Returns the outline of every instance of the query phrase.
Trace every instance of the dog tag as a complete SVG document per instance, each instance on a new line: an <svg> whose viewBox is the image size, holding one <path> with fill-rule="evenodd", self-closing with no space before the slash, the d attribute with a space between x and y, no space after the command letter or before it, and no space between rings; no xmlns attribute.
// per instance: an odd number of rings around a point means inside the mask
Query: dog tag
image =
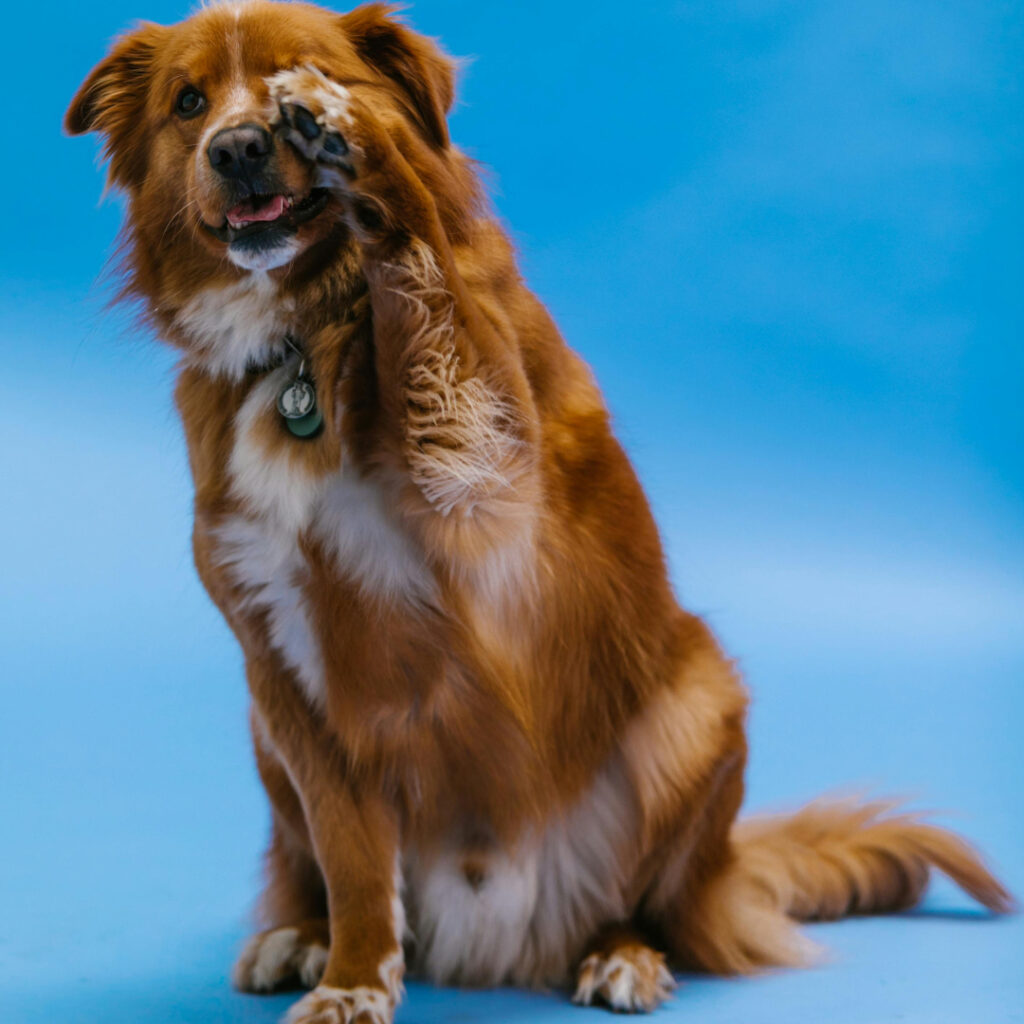
<svg viewBox="0 0 1024 1024"><path fill-rule="evenodd" d="M289 383L280 393L277 400L277 407L280 414L288 421L295 421L304 419L316 410L316 391L310 382L301 378L297 378Z"/></svg>
<svg viewBox="0 0 1024 1024"><path fill-rule="evenodd" d="M292 435L301 438L311 438L317 434L323 422L323 418L319 409L314 408L311 412L301 418L285 419L285 426Z"/></svg>

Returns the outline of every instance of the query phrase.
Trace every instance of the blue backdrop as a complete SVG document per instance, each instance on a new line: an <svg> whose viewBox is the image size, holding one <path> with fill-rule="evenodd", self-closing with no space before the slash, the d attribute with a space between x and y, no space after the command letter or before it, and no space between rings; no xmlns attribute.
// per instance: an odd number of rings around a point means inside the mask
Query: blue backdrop
<svg viewBox="0 0 1024 1024"><path fill-rule="evenodd" d="M683 601L709 618L742 663L754 692L749 806L796 802L839 784L910 794L980 841L1019 892L1024 886L1020 728L1024 701L1024 356L1022 352L1024 4L925 0L681 0L635 4L420 0L410 16L469 63L452 125L457 141L492 168L496 203L518 239L527 276L597 373L656 508ZM117 201L100 206L94 142L60 137L62 109L111 36L137 16L172 22L188 12L177 2L19 5L6 13L9 117L0 181L5 196L0 271L3 568L0 589L0 1019L5 1024L272 1022L290 1001L233 995L225 978L255 890L266 815L247 749L244 687L235 646L196 581L188 552L190 485L170 395L172 357L120 316L105 313L99 275L120 219ZM988 921L948 886L938 885L920 913L813 929L835 954L827 967L742 981L692 980L661 1015L682 1021L999 1022L1023 1019L1022 924ZM583 1019L560 995L445 993L413 985L401 1021Z"/></svg>

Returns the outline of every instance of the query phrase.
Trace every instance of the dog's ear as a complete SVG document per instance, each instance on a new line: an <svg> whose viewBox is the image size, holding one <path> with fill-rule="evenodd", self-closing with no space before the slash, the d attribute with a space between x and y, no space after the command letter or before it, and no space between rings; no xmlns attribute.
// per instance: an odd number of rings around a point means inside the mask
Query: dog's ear
<svg viewBox="0 0 1024 1024"><path fill-rule="evenodd" d="M358 7L341 18L342 26L361 57L400 86L412 102L413 110L428 138L442 148L450 144L446 116L454 100L455 64L433 41L415 32L394 19L396 5L374 2Z"/></svg>
<svg viewBox="0 0 1024 1024"><path fill-rule="evenodd" d="M76 135L98 130L104 137L104 156L110 160L110 180L118 185L140 180L143 169L138 163L145 160L144 146L127 144L142 129L145 104L158 49L168 31L165 27L150 23L144 23L135 30L121 37L116 41L107 57L96 66L80 87L65 114L64 127L67 134Z"/></svg>

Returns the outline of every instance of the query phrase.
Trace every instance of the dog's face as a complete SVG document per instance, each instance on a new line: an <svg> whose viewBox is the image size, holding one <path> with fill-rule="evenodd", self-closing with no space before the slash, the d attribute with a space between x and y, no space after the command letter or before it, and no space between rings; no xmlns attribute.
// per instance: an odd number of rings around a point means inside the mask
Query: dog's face
<svg viewBox="0 0 1024 1024"><path fill-rule="evenodd" d="M120 40L84 82L66 114L65 126L72 135L94 130L104 134L111 182L128 192L132 222L141 241L165 247L181 239L246 270L271 270L289 265L302 252L341 229L334 201L312 166L274 130L276 114L268 102L267 78L284 69L311 64L339 82L367 85L390 114L408 120L426 145L443 150L448 144L445 116L453 95L452 65L432 43L390 19L388 6L372 3L343 16L308 4L256 1L211 5L177 26L146 24Z"/></svg>

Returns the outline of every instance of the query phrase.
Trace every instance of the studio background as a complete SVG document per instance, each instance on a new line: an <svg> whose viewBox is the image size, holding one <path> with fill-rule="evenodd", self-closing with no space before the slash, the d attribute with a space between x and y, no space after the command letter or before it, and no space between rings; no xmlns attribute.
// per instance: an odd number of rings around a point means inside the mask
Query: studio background
<svg viewBox="0 0 1024 1024"><path fill-rule="evenodd" d="M595 371L655 508L681 599L713 624L753 688L748 809L795 804L835 786L908 795L977 841L1020 895L1024 888L1022 711L1024 707L1024 366L1022 304L1024 4L926 0L484 3L474 0L419 0L409 18L469 62L451 124L456 142L489 166L496 205L520 244L525 275ZM103 306L111 290L97 282L121 219L118 200L101 205L95 141L61 137L63 108L112 36L140 16L167 23L188 14L187 5L164 0L56 3L9 9L5 53L10 108L0 175L5 203L0 250L0 401L3 567L0 571L0 1020L8 1024L275 1022L291 998L238 997L226 981L256 890L267 815L248 746L240 654L194 576L189 545L191 488L180 429L170 404L173 356ZM812 928L834 955L825 968L742 981L689 981L660 1016L695 1021L962 1022L1024 1019L1021 920L992 921L946 884L937 884L919 913ZM552 995L456 993L413 984L399 1021L605 1019Z"/></svg>

